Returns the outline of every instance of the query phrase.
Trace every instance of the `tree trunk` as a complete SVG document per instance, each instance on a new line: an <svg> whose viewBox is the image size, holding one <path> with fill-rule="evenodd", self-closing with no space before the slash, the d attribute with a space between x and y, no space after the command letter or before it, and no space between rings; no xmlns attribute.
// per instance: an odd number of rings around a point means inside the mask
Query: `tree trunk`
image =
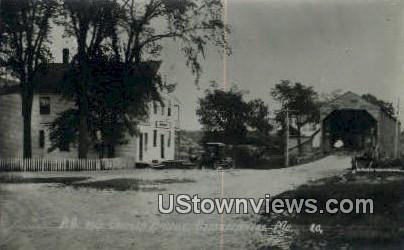
<svg viewBox="0 0 404 250"><path fill-rule="evenodd" d="M22 105L23 127L23 158L31 158L32 156L32 145L31 124L32 108L33 102L33 92L29 90L23 90L21 94Z"/></svg>
<svg viewBox="0 0 404 250"><path fill-rule="evenodd" d="M108 158L114 158L115 156L115 146L113 144L109 144L108 146L108 150L107 154Z"/></svg>
<svg viewBox="0 0 404 250"><path fill-rule="evenodd" d="M102 142L101 146L99 146L99 158L102 159L104 158L104 152L105 146Z"/></svg>
<svg viewBox="0 0 404 250"><path fill-rule="evenodd" d="M87 156L90 144L89 141L89 136L87 119L88 113L88 105L86 101L82 101L78 106L79 110L79 127L78 148L78 158L83 159L87 158Z"/></svg>
<svg viewBox="0 0 404 250"><path fill-rule="evenodd" d="M78 61L80 73L83 80L80 84L81 88L78 93L78 97L77 106L79 110L79 115L78 154L78 159L86 159L89 149L90 144L89 139L89 135L88 120L87 122L89 111L89 102L87 98L88 83L90 76L88 61L85 52L85 35L81 35L78 44L79 44L78 49Z"/></svg>
<svg viewBox="0 0 404 250"><path fill-rule="evenodd" d="M109 134L107 137L107 144L106 142L107 148L107 157L110 158L114 158L115 156L115 148L117 144L117 140L114 137L119 135L114 135ZM116 131L116 127L114 126L118 126L118 121L117 116L118 110L115 111L117 112L112 112L112 114L110 116L111 121L109 124L110 128L110 132L112 131Z"/></svg>

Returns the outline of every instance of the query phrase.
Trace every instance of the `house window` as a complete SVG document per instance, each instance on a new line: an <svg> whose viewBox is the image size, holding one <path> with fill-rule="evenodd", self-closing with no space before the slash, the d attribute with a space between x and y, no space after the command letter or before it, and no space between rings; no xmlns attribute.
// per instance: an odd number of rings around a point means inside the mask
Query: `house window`
<svg viewBox="0 0 404 250"><path fill-rule="evenodd" d="M68 152L70 151L70 147L69 143L65 142L61 142L63 143L60 145L60 151L64 152Z"/></svg>
<svg viewBox="0 0 404 250"><path fill-rule="evenodd" d="M154 115L155 114L157 114L158 110L157 103L153 102Z"/></svg>
<svg viewBox="0 0 404 250"><path fill-rule="evenodd" d="M156 147L157 147L157 130L154 130L153 133L153 146Z"/></svg>
<svg viewBox="0 0 404 250"><path fill-rule="evenodd" d="M171 105L169 102L167 112L167 116L169 116L170 118L171 114Z"/></svg>
<svg viewBox="0 0 404 250"><path fill-rule="evenodd" d="M179 115L180 109L179 105L174 105L175 109L176 115Z"/></svg>
<svg viewBox="0 0 404 250"><path fill-rule="evenodd" d="M144 151L143 146L143 134L139 134L139 161L143 161L143 149Z"/></svg>
<svg viewBox="0 0 404 250"><path fill-rule="evenodd" d="M145 151L149 150L148 149L148 133L144 133L144 139Z"/></svg>
<svg viewBox="0 0 404 250"><path fill-rule="evenodd" d="M164 116L165 111L165 107L164 103L162 103L161 108L161 115Z"/></svg>
<svg viewBox="0 0 404 250"><path fill-rule="evenodd" d="M40 114L42 115L46 115L50 114L50 97L40 97L39 103L40 107L39 106L40 110Z"/></svg>
<svg viewBox="0 0 404 250"><path fill-rule="evenodd" d="M161 145L160 149L161 157L162 158L164 159L165 157L165 153L164 138L164 134L161 134L160 137L161 137L160 140Z"/></svg>
<svg viewBox="0 0 404 250"><path fill-rule="evenodd" d="M167 147L171 147L171 131L169 131L168 134L167 143Z"/></svg>
<svg viewBox="0 0 404 250"><path fill-rule="evenodd" d="M39 148L44 148L45 146L45 134L44 130L39 130Z"/></svg>

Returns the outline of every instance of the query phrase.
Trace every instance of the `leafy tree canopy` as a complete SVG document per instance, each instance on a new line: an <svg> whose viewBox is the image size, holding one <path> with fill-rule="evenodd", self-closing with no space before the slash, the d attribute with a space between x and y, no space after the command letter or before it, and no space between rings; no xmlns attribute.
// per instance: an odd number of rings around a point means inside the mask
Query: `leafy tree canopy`
<svg viewBox="0 0 404 250"><path fill-rule="evenodd" d="M282 111L285 111L287 108L290 112L290 116L294 121L298 127L300 127L308 123L317 122L319 118L319 114L318 95L312 87L305 86L301 83L297 82L293 84L288 80L282 80L281 83L275 85L275 87L271 90L271 94L275 99L281 103L282 107ZM286 112L280 112L277 117L278 121L283 121L285 113Z"/></svg>
<svg viewBox="0 0 404 250"><path fill-rule="evenodd" d="M22 103L23 131L23 158L30 158L32 153L31 142L31 121L33 98L33 94L36 87L35 77L40 74L52 57L48 46L50 42L49 37L51 26L51 21L56 14L58 4L57 0L2 0L0 3L0 68L18 79Z"/></svg>
<svg viewBox="0 0 404 250"><path fill-rule="evenodd" d="M362 99L363 98L367 101L379 107L385 112L392 116L396 115L395 114L395 111L392 103L390 102L386 102L380 99L379 99L373 95L368 93L369 94L366 94L362 95Z"/></svg>
<svg viewBox="0 0 404 250"><path fill-rule="evenodd" d="M159 66L159 62L150 62L146 63L140 67L127 68L124 64L106 58L99 58L91 65L89 73L90 79L89 84L92 94L86 96L89 103L86 119L88 126L88 131L92 144L99 153L101 157L114 157L115 146L126 143L128 135L132 136L137 133L137 127L138 122L147 116L149 104L151 100L159 100L159 89L160 79L156 72ZM53 150L68 143L76 144L80 135L79 130L80 122L80 113L78 109L72 109L61 114L50 126L52 146L49 150ZM79 70L73 66L62 85L64 87L74 86L70 81L75 82L80 76Z"/></svg>
<svg viewBox="0 0 404 250"><path fill-rule="evenodd" d="M114 51L128 63L138 63L145 59L149 59L160 60L160 54L163 48L164 42L168 40L177 42L179 48L186 60L186 65L190 67L195 76L197 82L202 71L201 62L205 57L205 51L207 46L217 47L221 52L224 50L230 53L230 49L225 40L225 33L229 31L229 27L224 24L222 20L223 6L221 0L148 0L144 1L130 0L121 1L121 5L123 15L118 30L119 37L114 42Z"/></svg>
<svg viewBox="0 0 404 250"><path fill-rule="evenodd" d="M277 114L276 118L279 123L284 124L286 112L285 111L289 110L289 117L294 125L296 125L296 129L298 142L299 155L302 153L301 144L301 129L304 125L312 123L317 123L319 119L319 110L318 95L312 87L306 86L301 83L297 82L293 84L288 80L282 80L281 83L276 84L275 87L271 90L271 94L276 100L280 102L282 106L282 110Z"/></svg>
<svg viewBox="0 0 404 250"><path fill-rule="evenodd" d="M268 108L262 100L258 99L248 102L244 100L244 96L245 92L233 88L228 91L217 88L207 90L204 97L199 99L199 108L197 109L197 113L200 123L202 124L205 135L205 140L214 140L232 145L243 144L247 143L247 134L254 131L263 136L268 136L270 131L272 128L268 115Z"/></svg>
<svg viewBox="0 0 404 250"><path fill-rule="evenodd" d="M120 143L123 136L121 132L126 131L133 135L135 126L147 111L149 101L160 101L159 91L172 90L173 84L163 84L157 71L148 71L145 66L150 60L159 61L164 40L178 41L179 47L186 59L186 63L195 75L197 80L202 70L200 63L205 57L205 46L212 45L222 49L227 49L223 34L229 30L223 23L221 18L222 4L220 0L148 0L144 1L130 0L63 0L62 16L58 23L65 27L66 35L75 39L77 46L77 51L72 60L72 67L65 82L62 86L62 92L66 97L75 101L78 111L78 120L78 149L80 158L85 158L90 144L90 139L96 127L102 136L102 144L107 144L112 147ZM70 119L60 119L65 121Z"/></svg>

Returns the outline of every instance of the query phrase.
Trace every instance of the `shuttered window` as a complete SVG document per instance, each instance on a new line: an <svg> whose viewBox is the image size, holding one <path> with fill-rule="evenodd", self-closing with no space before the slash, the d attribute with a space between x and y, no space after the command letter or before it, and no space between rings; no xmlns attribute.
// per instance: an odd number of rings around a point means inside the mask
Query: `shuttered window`
<svg viewBox="0 0 404 250"><path fill-rule="evenodd" d="M153 133L153 147L157 147L157 130L154 130Z"/></svg>
<svg viewBox="0 0 404 250"><path fill-rule="evenodd" d="M44 130L40 130L39 133L39 148L44 148L45 146L45 134Z"/></svg>

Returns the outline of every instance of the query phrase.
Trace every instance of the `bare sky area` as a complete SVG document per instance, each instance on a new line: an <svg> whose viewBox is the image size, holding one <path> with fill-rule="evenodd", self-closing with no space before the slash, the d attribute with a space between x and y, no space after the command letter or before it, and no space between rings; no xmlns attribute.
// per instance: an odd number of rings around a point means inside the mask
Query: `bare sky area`
<svg viewBox="0 0 404 250"><path fill-rule="evenodd" d="M229 82L249 92L248 98L259 97L269 103L272 109L277 108L269 93L271 88L283 78L313 86L319 93L328 92L338 89L348 90L361 94L369 92L384 100L396 103L400 96L402 114L404 114L404 58L403 54L404 36L403 16L404 1L398 0L228 0L228 16L232 31L230 38L233 54L228 58ZM204 65L204 72L198 88L194 82L194 78L185 65L185 61L175 43L171 42L166 44L163 54L162 74L170 81L179 83L174 94L182 101L182 128L187 129L200 129L195 111L199 97L212 81L222 82L222 58L216 49L209 50ZM61 38L62 30L55 28L53 49L55 60L61 61L61 48L75 46Z"/></svg>

